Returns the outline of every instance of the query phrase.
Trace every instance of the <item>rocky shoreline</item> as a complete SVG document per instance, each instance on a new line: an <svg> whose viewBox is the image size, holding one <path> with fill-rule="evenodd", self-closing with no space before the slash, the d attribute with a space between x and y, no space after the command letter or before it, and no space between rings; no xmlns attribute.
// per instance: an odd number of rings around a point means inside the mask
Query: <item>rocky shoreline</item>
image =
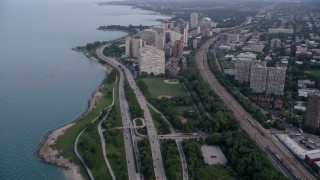
<svg viewBox="0 0 320 180"><path fill-rule="evenodd" d="M103 84L104 83L101 83L98 89L92 94L91 98L88 102L88 107L86 111L78 118L74 121L65 125L62 127L52 131L48 133L48 134L38 150L38 154L42 161L46 163L55 165L65 170L65 172L67 179L72 180L81 180L85 178L81 175L80 171L80 167L77 165L69 161L69 159L62 157L64 156L59 156L60 151L57 149L53 148L54 145L59 137L63 135L67 130L76 124L76 120L80 118L84 115L90 113L95 107L97 100L102 97L102 94L100 90L102 88ZM95 62L98 68L108 73L110 72L112 68L110 67L99 64L97 59L93 57L88 56L85 52L83 52L89 59Z"/></svg>

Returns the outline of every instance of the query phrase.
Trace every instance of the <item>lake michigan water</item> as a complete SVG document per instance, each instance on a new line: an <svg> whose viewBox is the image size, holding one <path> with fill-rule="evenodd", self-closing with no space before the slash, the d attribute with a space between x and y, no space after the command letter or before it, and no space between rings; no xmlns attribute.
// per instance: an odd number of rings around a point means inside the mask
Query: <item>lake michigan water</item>
<svg viewBox="0 0 320 180"><path fill-rule="evenodd" d="M0 0L0 179L28 179L32 180L43 179L65 179L62 169L42 163L37 155L38 147L48 132L72 121L86 110L88 101L92 93L99 85L104 77L104 73L100 70L82 54L72 51L71 48L91 42L115 39L126 34L122 32L104 32L96 30L97 26L114 24L125 25L132 24L137 25L142 24L147 25L158 24L155 20L160 16L150 15L149 11L144 11L125 6L96 6L97 0Z"/></svg>

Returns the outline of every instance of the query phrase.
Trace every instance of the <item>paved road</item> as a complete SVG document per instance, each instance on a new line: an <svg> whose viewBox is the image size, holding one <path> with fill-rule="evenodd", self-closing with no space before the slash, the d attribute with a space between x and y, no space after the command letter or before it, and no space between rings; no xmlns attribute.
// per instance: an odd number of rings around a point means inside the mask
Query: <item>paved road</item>
<svg viewBox="0 0 320 180"><path fill-rule="evenodd" d="M86 128L77 136L74 146L74 151L76 155L83 165L88 175L91 180L94 180L94 178L90 170L79 153L77 149L77 147L78 141L83 132L87 129Z"/></svg>
<svg viewBox="0 0 320 180"><path fill-rule="evenodd" d="M97 50L97 53L100 58L105 60L113 66L118 68L119 70L120 68L120 74L125 74L128 80L130 86L133 90L136 96L140 106L144 112L144 117L147 129L147 133L148 135L151 148L153 163L154 171L156 178L157 179L162 180L166 180L166 177L164 169L163 164L161 153L159 140L156 128L155 127L148 108L147 101L135 82L133 77L131 73L127 68L117 61L115 59L107 57L103 55L103 50L106 46L103 46ZM120 103L125 98L121 97L120 97ZM123 84L120 89L124 92ZM125 123L124 126L128 126Z"/></svg>
<svg viewBox="0 0 320 180"><path fill-rule="evenodd" d="M182 165L183 175L183 180L187 180L189 179L188 176L188 168L185 155L183 150L181 142L183 140L179 140L177 139L175 140L177 145L180 156L181 161Z"/></svg>
<svg viewBox="0 0 320 180"><path fill-rule="evenodd" d="M105 60L112 66L119 71L120 76L119 81L119 96L120 106L122 121L122 125L124 126L131 125L132 121L130 116L129 114L129 110L124 90L124 74L121 68L119 68L118 64L117 64L112 61L111 61L103 55L103 51L106 46L102 46L102 47L96 50L97 55L102 59ZM130 132L133 130L129 129L123 129L124 140L125 150L127 162L128 176L129 180L131 180L140 179L136 172L136 167L133 149L132 136L134 136L134 133Z"/></svg>
<svg viewBox="0 0 320 180"><path fill-rule="evenodd" d="M289 177L296 178L306 179L311 180L315 178L285 147L278 141L273 138L253 117L239 104L219 82L211 71L207 61L207 54L209 46L217 40L217 37L213 37L202 45L196 57L196 63L200 73L206 82L207 81L211 88L224 102L227 107L233 111L235 116L240 122L241 127L246 131L251 138L255 140L260 147L267 150L267 147L271 147L284 161L286 169L282 171L284 171ZM283 169L280 165L274 164L278 167ZM270 153L269 151L266 152Z"/></svg>

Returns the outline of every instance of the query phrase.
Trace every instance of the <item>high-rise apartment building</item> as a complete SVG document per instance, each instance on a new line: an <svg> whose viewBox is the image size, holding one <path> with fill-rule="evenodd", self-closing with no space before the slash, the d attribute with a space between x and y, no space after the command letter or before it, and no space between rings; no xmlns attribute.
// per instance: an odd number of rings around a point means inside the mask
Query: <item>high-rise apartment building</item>
<svg viewBox="0 0 320 180"><path fill-rule="evenodd" d="M164 24L160 24L162 25L154 26L153 25L152 29L157 32L155 36L155 47L159 48L157 49L162 49L164 48L165 40L165 29Z"/></svg>
<svg viewBox="0 0 320 180"><path fill-rule="evenodd" d="M126 37L125 40L125 57L130 57L131 42L131 37Z"/></svg>
<svg viewBox="0 0 320 180"><path fill-rule="evenodd" d="M273 48L271 49L276 48L280 48L281 46L281 40L276 38L272 39L271 38L270 44L270 48Z"/></svg>
<svg viewBox="0 0 320 180"><path fill-rule="evenodd" d="M306 112L305 124L308 125L314 126L316 127L320 127L320 94L319 92L317 93L309 93L308 96L307 113Z"/></svg>
<svg viewBox="0 0 320 180"><path fill-rule="evenodd" d="M261 93L266 91L267 86L268 68L268 67L257 65L259 66L253 66L251 67L250 84L250 88L255 92Z"/></svg>
<svg viewBox="0 0 320 180"><path fill-rule="evenodd" d="M252 16L247 16L245 22L245 24L249 24L252 23Z"/></svg>
<svg viewBox="0 0 320 180"><path fill-rule="evenodd" d="M139 49L140 48L144 46L144 42L140 39L130 38L132 37L127 37L125 40L125 56L127 57L131 57L136 58L138 57Z"/></svg>
<svg viewBox="0 0 320 180"><path fill-rule="evenodd" d="M259 52L262 53L264 48L264 45L261 43L254 43L256 44L251 44L250 47L251 51L255 52Z"/></svg>
<svg viewBox="0 0 320 180"><path fill-rule="evenodd" d="M236 60L235 67L236 67L235 78L238 82L242 83L243 82L249 82L250 78L250 72L251 64L252 60L238 60L237 62Z"/></svg>
<svg viewBox="0 0 320 180"><path fill-rule="evenodd" d="M190 23L190 27L192 28L196 28L198 25L198 13L193 13L191 14Z"/></svg>
<svg viewBox="0 0 320 180"><path fill-rule="evenodd" d="M136 58L138 58L139 50L139 48L143 47L143 41L140 39L136 39L132 38L131 41L131 47L130 56Z"/></svg>
<svg viewBox="0 0 320 180"><path fill-rule="evenodd" d="M282 33L293 34L293 29L289 29L279 28L269 28L268 31L268 33Z"/></svg>
<svg viewBox="0 0 320 180"><path fill-rule="evenodd" d="M144 41L146 41L146 44L150 46L155 46L156 37L157 31L156 31L152 29L146 29L144 30L139 32L139 34L140 38Z"/></svg>
<svg viewBox="0 0 320 180"><path fill-rule="evenodd" d="M184 45L183 47L184 42L181 40L179 40L175 42L173 48L173 57L181 57L179 58L183 57L183 49Z"/></svg>
<svg viewBox="0 0 320 180"><path fill-rule="evenodd" d="M157 75L164 74L165 72L165 53L164 51L151 46L146 46L139 49L138 61L140 74L144 73Z"/></svg>
<svg viewBox="0 0 320 180"><path fill-rule="evenodd" d="M283 95L284 93L284 86L285 82L286 68L284 67L270 67L268 68L267 93L272 94L279 95Z"/></svg>
<svg viewBox="0 0 320 180"><path fill-rule="evenodd" d="M184 46L187 46L188 42L188 36L189 26L187 23L186 26L185 25L183 36Z"/></svg>

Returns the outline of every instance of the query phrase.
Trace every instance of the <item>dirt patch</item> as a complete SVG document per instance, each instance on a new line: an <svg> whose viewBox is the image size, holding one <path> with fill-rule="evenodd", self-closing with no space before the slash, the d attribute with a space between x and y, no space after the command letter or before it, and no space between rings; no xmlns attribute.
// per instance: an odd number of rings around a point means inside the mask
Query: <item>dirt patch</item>
<svg viewBox="0 0 320 180"><path fill-rule="evenodd" d="M172 84L179 84L179 80L177 79L167 79L163 81L165 82L163 83Z"/></svg>
<svg viewBox="0 0 320 180"><path fill-rule="evenodd" d="M166 99L171 99L172 97L173 96L166 95L162 95L157 97L159 99L165 98Z"/></svg>
<svg viewBox="0 0 320 180"><path fill-rule="evenodd" d="M178 118L184 125L187 121L188 120L182 117L182 116L178 116Z"/></svg>

